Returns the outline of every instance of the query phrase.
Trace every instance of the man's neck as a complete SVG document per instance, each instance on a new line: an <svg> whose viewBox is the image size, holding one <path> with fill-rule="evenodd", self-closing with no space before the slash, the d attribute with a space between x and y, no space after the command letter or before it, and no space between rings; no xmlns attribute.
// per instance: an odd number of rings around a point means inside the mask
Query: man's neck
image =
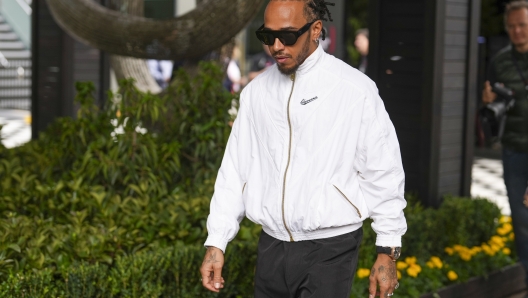
<svg viewBox="0 0 528 298"><path fill-rule="evenodd" d="M523 53L523 54L528 52L528 43L525 44L517 45L514 46L517 52L522 53Z"/></svg>

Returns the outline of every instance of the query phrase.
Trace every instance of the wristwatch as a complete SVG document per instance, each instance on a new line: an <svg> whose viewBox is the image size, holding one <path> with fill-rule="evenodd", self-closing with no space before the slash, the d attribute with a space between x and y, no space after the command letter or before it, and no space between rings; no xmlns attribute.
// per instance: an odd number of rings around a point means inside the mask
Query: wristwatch
<svg viewBox="0 0 528 298"><path fill-rule="evenodd" d="M401 247L388 247L376 246L376 251L378 254L381 253L389 255L392 259L394 261L395 261L400 257L401 251Z"/></svg>

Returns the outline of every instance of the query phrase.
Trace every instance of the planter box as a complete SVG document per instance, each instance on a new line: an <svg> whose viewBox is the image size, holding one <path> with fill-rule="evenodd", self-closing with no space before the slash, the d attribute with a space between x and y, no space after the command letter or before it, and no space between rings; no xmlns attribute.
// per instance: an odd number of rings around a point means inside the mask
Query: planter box
<svg viewBox="0 0 528 298"><path fill-rule="evenodd" d="M419 298L478 298L484 297L489 298L502 298L510 296L526 290L526 286L524 281L525 277L525 272L520 263L517 263L490 274L486 277L479 277L470 279L465 283L452 285L445 288L439 289L437 293L423 295Z"/></svg>

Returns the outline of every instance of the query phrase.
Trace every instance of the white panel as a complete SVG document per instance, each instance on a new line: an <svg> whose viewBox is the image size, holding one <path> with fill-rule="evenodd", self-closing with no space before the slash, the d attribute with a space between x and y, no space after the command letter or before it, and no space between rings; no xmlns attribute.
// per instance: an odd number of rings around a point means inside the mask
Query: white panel
<svg viewBox="0 0 528 298"><path fill-rule="evenodd" d="M180 16L196 8L196 0L175 0L175 2L176 16Z"/></svg>

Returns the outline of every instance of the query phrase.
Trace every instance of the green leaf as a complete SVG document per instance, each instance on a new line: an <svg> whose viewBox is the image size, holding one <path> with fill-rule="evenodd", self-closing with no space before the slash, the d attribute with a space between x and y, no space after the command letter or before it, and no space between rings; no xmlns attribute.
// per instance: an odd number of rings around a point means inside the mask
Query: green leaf
<svg viewBox="0 0 528 298"><path fill-rule="evenodd" d="M20 249L19 245L15 244L12 244L8 245L8 247L9 248L19 253L21 253L21 247Z"/></svg>

